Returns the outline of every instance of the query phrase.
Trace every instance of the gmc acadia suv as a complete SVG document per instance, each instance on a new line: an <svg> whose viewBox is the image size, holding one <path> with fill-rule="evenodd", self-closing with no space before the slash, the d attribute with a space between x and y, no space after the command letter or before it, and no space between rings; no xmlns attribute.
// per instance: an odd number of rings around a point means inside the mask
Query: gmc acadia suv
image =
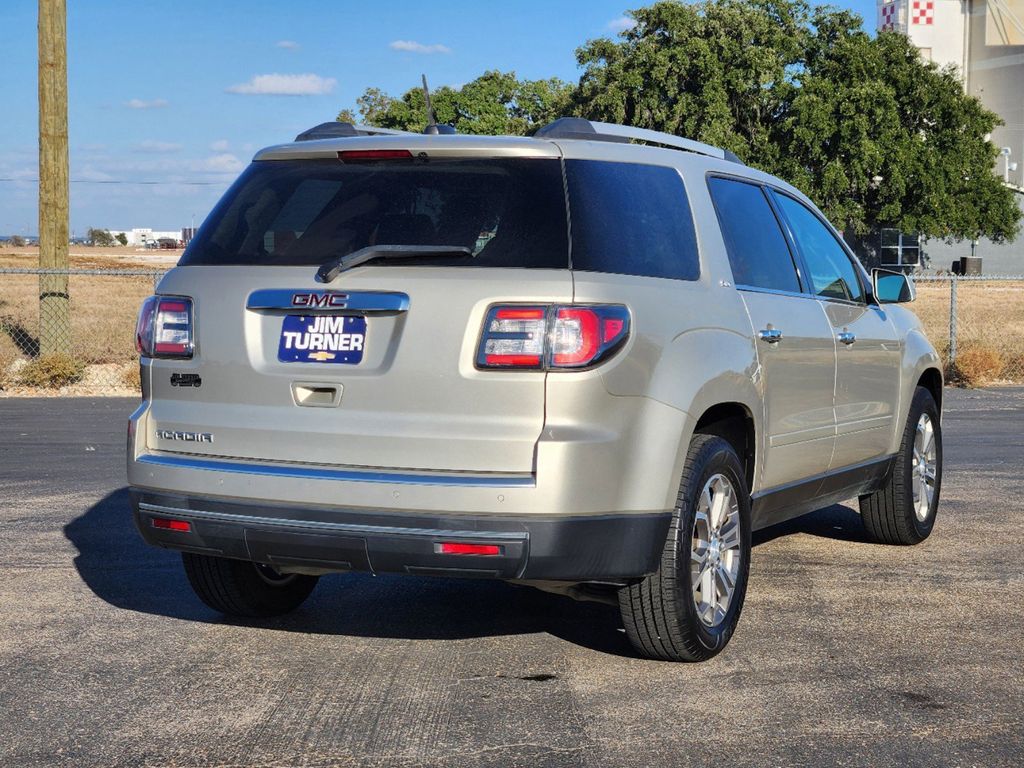
<svg viewBox="0 0 1024 768"><path fill-rule="evenodd" d="M825 218L801 192L712 146L640 129L562 118L530 138L406 134L334 122L258 153L142 308L138 326L144 400L129 422L128 474L137 526L147 543L181 551L189 581L205 604L228 615L269 616L297 608L324 574L348 570L501 579L619 605L627 636L643 656L703 661L723 649L737 625L747 585L752 531L858 495L865 529L880 542L911 545L928 537L934 523L941 481L941 363L913 314L897 304L913 299L912 286L901 273L866 273Z"/></svg>

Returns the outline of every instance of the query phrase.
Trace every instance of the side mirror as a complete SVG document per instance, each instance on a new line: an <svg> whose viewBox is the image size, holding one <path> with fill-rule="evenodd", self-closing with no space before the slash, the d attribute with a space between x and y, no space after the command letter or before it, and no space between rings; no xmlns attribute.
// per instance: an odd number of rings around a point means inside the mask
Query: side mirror
<svg viewBox="0 0 1024 768"><path fill-rule="evenodd" d="M905 273L876 268L872 270L872 285L874 298L879 304L902 303L913 301L915 296L912 284Z"/></svg>

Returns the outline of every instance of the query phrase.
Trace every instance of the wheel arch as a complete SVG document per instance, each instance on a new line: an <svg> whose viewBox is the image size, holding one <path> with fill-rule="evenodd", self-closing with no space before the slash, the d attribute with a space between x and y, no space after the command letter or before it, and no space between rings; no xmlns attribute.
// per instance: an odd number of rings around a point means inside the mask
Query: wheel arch
<svg viewBox="0 0 1024 768"><path fill-rule="evenodd" d="M915 391L918 386L925 386L935 398L941 414L943 387L943 380L940 357L921 330L913 329L906 334L902 371L898 418L893 425L890 453L895 453L898 449Z"/></svg>
<svg viewBox="0 0 1024 768"><path fill-rule="evenodd" d="M694 433L715 435L724 439L731 444L736 451L743 465L748 493L752 489L757 456L756 428L754 417L749 407L743 403L732 401L718 403L709 407L697 419L693 429Z"/></svg>
<svg viewBox="0 0 1024 768"><path fill-rule="evenodd" d="M941 371L936 367L928 367L923 370L918 378L917 385L923 387L929 391L938 406L941 414L943 394L943 377Z"/></svg>

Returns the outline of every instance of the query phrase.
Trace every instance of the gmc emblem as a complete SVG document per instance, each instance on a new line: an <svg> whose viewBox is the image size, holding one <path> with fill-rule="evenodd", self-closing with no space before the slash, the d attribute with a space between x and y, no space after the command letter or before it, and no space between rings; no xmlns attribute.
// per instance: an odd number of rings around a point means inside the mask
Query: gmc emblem
<svg viewBox="0 0 1024 768"><path fill-rule="evenodd" d="M314 293L297 293L292 296L291 306L302 307L315 307L326 308L330 307L343 308L347 306L348 295L341 293Z"/></svg>

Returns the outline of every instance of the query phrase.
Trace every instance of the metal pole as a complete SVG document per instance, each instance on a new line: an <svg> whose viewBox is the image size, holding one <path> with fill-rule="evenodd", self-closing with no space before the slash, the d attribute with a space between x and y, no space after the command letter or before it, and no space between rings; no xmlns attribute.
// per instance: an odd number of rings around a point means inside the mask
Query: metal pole
<svg viewBox="0 0 1024 768"><path fill-rule="evenodd" d="M949 339L948 362L953 364L957 355L957 298L958 278L954 275L951 279L950 305L949 326Z"/></svg>
<svg viewBox="0 0 1024 768"><path fill-rule="evenodd" d="M66 31L66 0L39 0L38 31L39 163L39 266L43 269L67 269L69 252L69 200ZM67 274L39 275L39 354L67 353L71 352L70 305Z"/></svg>

